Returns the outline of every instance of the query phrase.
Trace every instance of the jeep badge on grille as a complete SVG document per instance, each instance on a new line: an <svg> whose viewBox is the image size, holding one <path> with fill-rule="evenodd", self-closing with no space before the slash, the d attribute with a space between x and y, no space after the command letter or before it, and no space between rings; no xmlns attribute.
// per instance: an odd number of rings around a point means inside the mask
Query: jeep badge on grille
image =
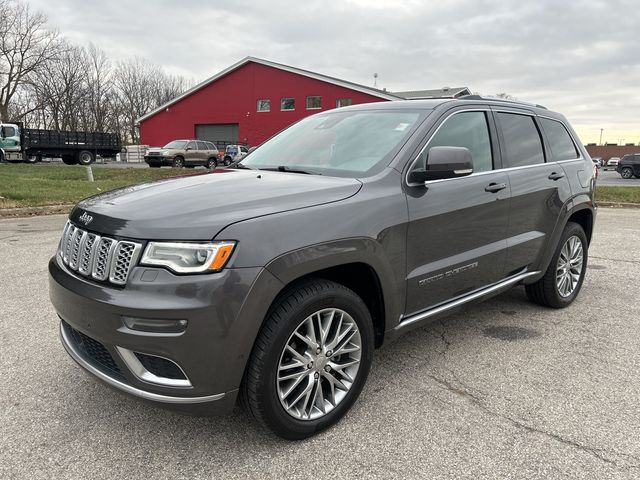
<svg viewBox="0 0 640 480"><path fill-rule="evenodd" d="M86 226L93 221L93 217L86 212L84 212L79 218L78 220L84 223L85 227Z"/></svg>

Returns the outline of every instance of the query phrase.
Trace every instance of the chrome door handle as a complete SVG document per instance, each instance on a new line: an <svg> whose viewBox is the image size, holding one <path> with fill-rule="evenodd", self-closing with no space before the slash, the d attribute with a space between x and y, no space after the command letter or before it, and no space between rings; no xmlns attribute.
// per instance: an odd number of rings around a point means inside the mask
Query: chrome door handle
<svg viewBox="0 0 640 480"><path fill-rule="evenodd" d="M506 188L508 184L504 183L492 183L485 187L485 191L491 193L495 193L500 191Z"/></svg>

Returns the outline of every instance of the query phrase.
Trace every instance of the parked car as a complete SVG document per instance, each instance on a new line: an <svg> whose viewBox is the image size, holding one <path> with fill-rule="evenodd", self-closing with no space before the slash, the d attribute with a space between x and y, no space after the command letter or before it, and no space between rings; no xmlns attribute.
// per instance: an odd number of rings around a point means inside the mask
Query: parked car
<svg viewBox="0 0 640 480"><path fill-rule="evenodd" d="M523 284L530 301L551 308L569 307L579 293L584 279L595 217L593 194L595 167L565 117L541 106L470 96L456 99L435 99L355 105L309 116L275 136L223 174L174 178L90 197L73 207L58 250L49 263L49 295L59 318L62 344L73 359L84 369L114 389L165 407L196 413L229 413L238 398L261 424L288 439L306 438L336 423L354 403L365 385L375 348L459 308ZM210 208L216 198L224 198L224 208Z"/></svg>
<svg viewBox="0 0 640 480"><path fill-rule="evenodd" d="M249 153L249 149L243 145L228 145L225 150L223 158L223 162L225 166L229 166L232 162L241 160L243 158Z"/></svg>
<svg viewBox="0 0 640 480"><path fill-rule="evenodd" d="M218 163L218 151L215 145L210 142L198 140L175 140L160 148L152 147L147 152L144 158L146 163L151 167L157 168L163 166L171 166L175 168L203 166L209 169L214 169Z"/></svg>
<svg viewBox="0 0 640 480"><path fill-rule="evenodd" d="M611 157L607 162L607 166L617 166L620 160L620 157Z"/></svg>
<svg viewBox="0 0 640 480"><path fill-rule="evenodd" d="M640 152L635 154L630 154L624 155L617 165L616 170L624 179L629 179L633 177L640 178Z"/></svg>
<svg viewBox="0 0 640 480"><path fill-rule="evenodd" d="M602 157L591 157L594 164L597 168L601 168L603 164L603 160Z"/></svg>

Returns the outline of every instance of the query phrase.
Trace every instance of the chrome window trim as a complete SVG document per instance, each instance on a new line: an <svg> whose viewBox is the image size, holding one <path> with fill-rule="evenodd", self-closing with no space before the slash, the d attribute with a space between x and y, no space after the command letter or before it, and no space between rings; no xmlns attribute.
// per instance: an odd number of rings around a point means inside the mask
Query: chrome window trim
<svg viewBox="0 0 640 480"><path fill-rule="evenodd" d="M191 388L192 385L184 371L177 363L165 357L139 352L138 353L163 359L172 363L181 371L186 379L173 379L165 377L161 377L154 374L147 370L137 357L134 351L118 346L115 347L124 362L132 373L141 380L146 382L168 387Z"/></svg>
<svg viewBox="0 0 640 480"><path fill-rule="evenodd" d="M425 186L430 184L454 180L460 180L471 177L500 172L506 172L530 168L546 166L557 163L564 163L585 160L583 156L574 159L545 161L544 163L514 167L510 167L495 169L489 171L475 172L465 176L425 181L424 183L413 183L409 182L408 178L418 159L424 151L440 128L444 125L446 121L454 115L459 113L480 111L484 112L515 113L525 115L532 117L540 117L549 119L559 121L550 117L535 114L531 112L515 110L494 110L489 107L484 108L478 108L458 110L446 116L442 122L433 133L411 163L409 168L406 173L404 179L407 187ZM565 123L560 121L566 129L575 145L575 140L571 134ZM580 149L577 150L581 153Z"/></svg>

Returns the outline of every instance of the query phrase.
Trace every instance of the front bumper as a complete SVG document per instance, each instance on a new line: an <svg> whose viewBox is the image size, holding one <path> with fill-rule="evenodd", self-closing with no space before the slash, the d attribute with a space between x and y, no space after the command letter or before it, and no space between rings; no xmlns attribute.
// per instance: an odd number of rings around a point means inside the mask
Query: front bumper
<svg viewBox="0 0 640 480"><path fill-rule="evenodd" d="M69 271L55 256L49 263L49 283L51 300L61 320L60 334L63 345L71 357L89 373L109 386L122 392L164 407L200 414L219 414L228 412L233 408L246 363L256 336L270 302L264 305L265 296L276 295L279 283L270 273L261 268L227 269L212 275L177 276L163 269L134 267L125 289L95 283ZM172 385L157 382L158 377L141 374L130 362L133 354L163 358L179 367L188 381ZM180 332L145 331L131 328L125 321L133 318L148 321L187 320L187 326ZM97 346L92 350L86 350L79 337ZM106 368L102 357L111 362L111 368ZM264 290L259 294L250 295L254 289ZM102 349L95 355L95 348Z"/></svg>
<svg viewBox="0 0 640 480"><path fill-rule="evenodd" d="M145 156L144 159L147 164L152 165L158 165L167 166L172 165L173 157L161 156Z"/></svg>

